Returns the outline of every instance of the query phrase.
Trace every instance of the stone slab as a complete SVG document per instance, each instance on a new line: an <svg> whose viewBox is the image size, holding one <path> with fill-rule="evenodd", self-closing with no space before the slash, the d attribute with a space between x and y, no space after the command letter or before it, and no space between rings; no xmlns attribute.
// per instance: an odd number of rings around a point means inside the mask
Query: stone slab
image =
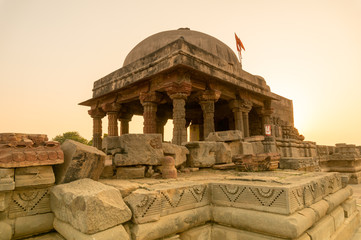
<svg viewBox="0 0 361 240"><path fill-rule="evenodd" d="M137 240L152 240L161 238L175 233L182 232L195 226L203 224L211 219L211 211L209 206L204 206L206 207L202 207L190 210L183 211L178 213L169 215L162 217L159 221L136 225L132 225L131 228L132 239Z"/></svg>
<svg viewBox="0 0 361 240"><path fill-rule="evenodd" d="M160 161L164 154L162 147L162 134L125 134L118 137L111 137L103 142L103 149L109 149L112 147L117 146L121 151L115 154L113 161L114 165L119 166L145 165L161 165ZM115 143L110 143L113 138ZM118 146L115 144L119 144Z"/></svg>
<svg viewBox="0 0 361 240"><path fill-rule="evenodd" d="M15 168L15 185L17 189L27 187L45 187L53 185L55 182L55 178L52 166L37 166L33 167Z"/></svg>
<svg viewBox="0 0 361 240"><path fill-rule="evenodd" d="M183 240L203 240L218 239L216 238L212 238L212 224L205 224L205 225L193 228L184 232L180 233L180 239ZM217 238L220 239L230 239L228 238Z"/></svg>
<svg viewBox="0 0 361 240"><path fill-rule="evenodd" d="M14 173L14 169L0 168L0 192L3 191L10 191L15 189Z"/></svg>
<svg viewBox="0 0 361 240"><path fill-rule="evenodd" d="M137 166L135 167L117 167L116 170L116 178L119 179L131 179L144 178L145 174L145 166Z"/></svg>
<svg viewBox="0 0 361 240"><path fill-rule="evenodd" d="M239 141L243 139L242 134L242 132L238 130L228 130L230 131L225 131L211 132L205 140L206 141L227 142L234 141Z"/></svg>
<svg viewBox="0 0 361 240"><path fill-rule="evenodd" d="M91 235L85 234L72 227L72 226L56 218L55 217L54 223L54 227L65 239L70 240L76 239L77 240L129 240L130 238L128 234L122 225L118 225L103 231L92 234Z"/></svg>
<svg viewBox="0 0 361 240"><path fill-rule="evenodd" d="M60 165L54 166L54 171L56 179L57 184L63 183L67 183L72 181L84 178L90 178L94 180L98 180L103 170L106 155L101 151L93 147L71 140L67 140L60 146L64 152L64 163Z"/></svg>
<svg viewBox="0 0 361 240"><path fill-rule="evenodd" d="M127 181L129 180L115 179L101 179L100 182L106 185L108 185L114 187L119 190L123 198L124 198L130 194L132 192L137 189L141 186L141 184L133 182Z"/></svg>
<svg viewBox="0 0 361 240"><path fill-rule="evenodd" d="M165 156L171 156L174 158L175 162L175 166L177 167L181 165L186 162L187 158L187 154L189 154L189 150L185 147L170 143L164 143L163 141L162 146L164 153Z"/></svg>
<svg viewBox="0 0 361 240"><path fill-rule="evenodd" d="M47 213L45 214L39 214L31 216L19 217L15 219L14 230L15 228L14 234L14 238L22 238L37 235L42 233L49 232L53 229L53 225L54 215L53 213Z"/></svg>
<svg viewBox="0 0 361 240"><path fill-rule="evenodd" d="M11 225L8 224L8 223L1 221L0 222L0 240L10 240L12 239L13 231Z"/></svg>
<svg viewBox="0 0 361 240"><path fill-rule="evenodd" d="M58 185L52 188L51 193L51 208L57 218L60 220L70 224L76 229L85 234L93 234L115 226L127 221L131 219L131 212L124 202L120 193L116 188L88 179L82 179L70 183Z"/></svg>
<svg viewBox="0 0 361 240"><path fill-rule="evenodd" d="M62 237L59 233L55 232L51 232L51 233L42 234L34 237L27 238L24 240L64 240L66 239Z"/></svg>

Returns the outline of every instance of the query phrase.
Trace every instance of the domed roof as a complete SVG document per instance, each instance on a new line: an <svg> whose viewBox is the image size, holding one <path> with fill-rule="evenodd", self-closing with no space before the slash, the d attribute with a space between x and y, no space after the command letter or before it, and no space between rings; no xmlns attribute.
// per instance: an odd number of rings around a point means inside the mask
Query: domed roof
<svg viewBox="0 0 361 240"><path fill-rule="evenodd" d="M238 60L234 52L225 44L219 40L209 35L196 31L191 30L188 28L179 28L181 29L160 32L149 37L145 39L135 46L129 53L125 59L123 66L125 66L156 51L161 48L175 41L180 38L183 38L187 42L200 48L230 63L235 65L239 64Z"/></svg>

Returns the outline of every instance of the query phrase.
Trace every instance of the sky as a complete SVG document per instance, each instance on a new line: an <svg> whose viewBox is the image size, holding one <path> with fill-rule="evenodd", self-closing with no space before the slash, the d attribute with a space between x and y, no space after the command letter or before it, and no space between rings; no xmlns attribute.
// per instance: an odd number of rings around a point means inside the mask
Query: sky
<svg viewBox="0 0 361 240"><path fill-rule="evenodd" d="M337 143L361 144L361 0L233 0L164 1L78 0L0 0L0 132L38 133L47 134L50 139L67 131L76 131L89 140L92 136L92 120L87 112L88 108L77 104L92 97L93 82L121 67L126 56L134 46L148 36L163 31L187 27L216 37L236 52L234 32L241 38L246 50L243 54L243 69L253 74L264 77L272 92L293 100L295 126L306 139L321 145L333 145ZM133 117L130 127L130 133L142 133L142 117ZM166 140L171 138L171 122L166 129ZM103 123L103 132L108 132L106 119Z"/></svg>

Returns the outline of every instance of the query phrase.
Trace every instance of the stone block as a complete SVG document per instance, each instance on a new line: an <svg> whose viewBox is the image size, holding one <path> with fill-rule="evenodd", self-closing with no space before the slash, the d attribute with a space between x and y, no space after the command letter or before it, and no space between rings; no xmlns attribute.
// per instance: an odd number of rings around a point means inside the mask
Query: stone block
<svg viewBox="0 0 361 240"><path fill-rule="evenodd" d="M240 147L239 154L246 155L253 155L254 153L252 143L246 142L241 142L239 143Z"/></svg>
<svg viewBox="0 0 361 240"><path fill-rule="evenodd" d="M194 142L188 142L185 146L188 148L189 152L188 159L187 159L189 167L212 167L216 162L216 154L215 152L217 144L216 142L196 141Z"/></svg>
<svg viewBox="0 0 361 240"><path fill-rule="evenodd" d="M205 140L206 141L227 142L234 141L239 141L243 139L242 134L242 132L238 130L227 130L229 131L225 131L211 132Z"/></svg>
<svg viewBox="0 0 361 240"><path fill-rule="evenodd" d="M58 142L51 141L47 141L46 135L34 134L5 133L1 134L0 149L0 167L8 168L25 167L33 166L50 165L59 164L63 163L63 153L61 150Z"/></svg>
<svg viewBox="0 0 361 240"><path fill-rule="evenodd" d="M88 179L82 179L70 183L54 186L51 191L51 208L57 218L60 220L70 224L76 229L86 234L93 234L115 226L127 221L131 218L131 212L124 202L120 193L116 188Z"/></svg>
<svg viewBox="0 0 361 240"><path fill-rule="evenodd" d="M36 236L28 238L25 239L27 240L64 240L66 239L59 234L60 233L55 232L51 232L49 233L43 234Z"/></svg>
<svg viewBox="0 0 361 240"><path fill-rule="evenodd" d="M60 146L64 152L64 163L60 165L54 166L54 170L57 184L66 183L76 180L84 178L90 178L94 180L98 180L103 170L106 155L101 151L93 147L71 140L67 140Z"/></svg>
<svg viewBox="0 0 361 240"><path fill-rule="evenodd" d="M15 228L14 234L14 238L22 238L37 235L43 233L50 232L53 228L53 223L54 217L53 213L47 213L45 214L39 214L31 216L19 217L15 219L14 230Z"/></svg>
<svg viewBox="0 0 361 240"><path fill-rule="evenodd" d="M330 239L330 238L335 231L334 221L332 217L328 215L327 215L318 222L311 228L307 230L307 234L311 237L312 240L321 240Z"/></svg>
<svg viewBox="0 0 361 240"><path fill-rule="evenodd" d="M333 217L333 218L335 229L336 230L343 224L345 219L344 214L343 208L340 206L339 206L330 213L330 216Z"/></svg>
<svg viewBox="0 0 361 240"><path fill-rule="evenodd" d="M187 158L187 154L189 154L189 150L184 146L180 146L175 144L167 143L162 143L162 146L164 153L165 156L172 156L175 160L175 166L177 167L181 165L186 162Z"/></svg>
<svg viewBox="0 0 361 240"><path fill-rule="evenodd" d="M346 186L348 187L342 189L338 191L333 194L327 196L323 199L329 204L329 208L327 213L329 213L338 206L351 196L353 192L351 187L350 186Z"/></svg>
<svg viewBox="0 0 361 240"><path fill-rule="evenodd" d="M108 185L114 187L119 190L123 198L124 198L130 194L132 192L140 187L140 185L139 183L131 182L127 180L117 179L101 179L100 182L106 185Z"/></svg>
<svg viewBox="0 0 361 240"><path fill-rule="evenodd" d="M121 152L116 154L113 160L114 161L114 165L119 166L146 165L161 165L160 161L163 156L162 141L162 134L125 134L119 137Z"/></svg>
<svg viewBox="0 0 361 240"><path fill-rule="evenodd" d="M11 225L8 224L8 223L1 221L0 222L0 240L10 240L12 239L13 231Z"/></svg>
<svg viewBox="0 0 361 240"><path fill-rule="evenodd" d="M254 154L260 154L265 152L264 146L262 142L251 142L252 146L252 147Z"/></svg>
<svg viewBox="0 0 361 240"><path fill-rule="evenodd" d="M122 225L118 225L100 232L99 232L92 234L85 234L79 231L67 223L64 222L56 218L55 217L54 223L54 227L65 239L70 240L76 239L77 240L129 240L130 238L129 234L127 233Z"/></svg>
<svg viewBox="0 0 361 240"><path fill-rule="evenodd" d="M38 214L47 213L51 211L50 209L49 188L43 188L39 189L33 188L27 188L29 189L17 190L13 191L10 201L9 206L9 210L8 214L9 218L16 218L25 216L29 216Z"/></svg>
<svg viewBox="0 0 361 240"><path fill-rule="evenodd" d="M145 166L137 166L135 167L117 167L116 170L116 178L119 179L131 179L144 178L145 174Z"/></svg>
<svg viewBox="0 0 361 240"><path fill-rule="evenodd" d="M15 189L14 174L14 169L0 168L0 192L3 191L10 191Z"/></svg>
<svg viewBox="0 0 361 240"><path fill-rule="evenodd" d="M216 160L215 164L219 164L230 163L232 162L232 153L230 148L227 143L219 142L217 143L216 144L214 149L215 153L215 160Z"/></svg>
<svg viewBox="0 0 361 240"><path fill-rule="evenodd" d="M137 189L136 191L132 192L132 194L124 198L124 200L131 209L133 214L132 221L137 224L142 224L144 223L157 221L160 219L161 209L161 200L160 193L155 191L150 191L143 189Z"/></svg>
<svg viewBox="0 0 361 240"><path fill-rule="evenodd" d="M341 204L342 207L344 211L344 215L347 219L348 218L357 210L356 199L354 198L350 198L348 199Z"/></svg>
<svg viewBox="0 0 361 240"><path fill-rule="evenodd" d="M47 187L53 185L55 182L55 177L54 175L52 166L37 166L33 167L15 168L15 185L17 189L27 187Z"/></svg>
<svg viewBox="0 0 361 240"><path fill-rule="evenodd" d="M193 228L184 232L180 233L180 239L183 240L204 240L217 239L211 237L212 227L212 225L211 224L207 224L202 226ZM224 238L222 239L226 239L228 238ZM220 239L219 237L218 239Z"/></svg>
<svg viewBox="0 0 361 240"><path fill-rule="evenodd" d="M358 234L359 231L360 233L360 217L359 212L355 212L355 213L345 220L344 224L336 230L337 231L333 234L331 239L334 240L344 240L346 239L359 240L361 236L361 234ZM356 230L358 232L355 234Z"/></svg>
<svg viewBox="0 0 361 240"><path fill-rule="evenodd" d="M205 223L211 219L211 213L210 206L205 206L194 209L184 211L177 213L173 214L162 217L157 222L151 222L143 224L132 225L131 228L132 239L137 240L153 240L162 238L162 237L171 235L180 232L182 232L191 228Z"/></svg>

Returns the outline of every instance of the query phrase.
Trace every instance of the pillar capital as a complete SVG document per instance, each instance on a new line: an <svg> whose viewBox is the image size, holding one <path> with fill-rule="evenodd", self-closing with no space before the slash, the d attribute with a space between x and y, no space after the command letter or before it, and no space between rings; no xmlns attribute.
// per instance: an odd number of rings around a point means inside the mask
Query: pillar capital
<svg viewBox="0 0 361 240"><path fill-rule="evenodd" d="M214 102L218 101L219 97L220 99L221 92L217 90L206 90L202 92L201 93L199 97L199 102L213 101Z"/></svg>
<svg viewBox="0 0 361 240"><path fill-rule="evenodd" d="M156 103L160 103L163 99L164 98L162 94L158 92L153 91L151 92L141 92L139 96L140 101L143 106L145 104L143 103L149 102Z"/></svg>
<svg viewBox="0 0 361 240"><path fill-rule="evenodd" d="M93 108L89 110L88 109L88 114L93 118L101 118L105 117L106 113L100 108Z"/></svg>
<svg viewBox="0 0 361 240"><path fill-rule="evenodd" d="M171 82L166 85L165 88L168 95L171 99L186 99L190 94L192 89L192 85L191 82L187 82L186 81L182 82Z"/></svg>

